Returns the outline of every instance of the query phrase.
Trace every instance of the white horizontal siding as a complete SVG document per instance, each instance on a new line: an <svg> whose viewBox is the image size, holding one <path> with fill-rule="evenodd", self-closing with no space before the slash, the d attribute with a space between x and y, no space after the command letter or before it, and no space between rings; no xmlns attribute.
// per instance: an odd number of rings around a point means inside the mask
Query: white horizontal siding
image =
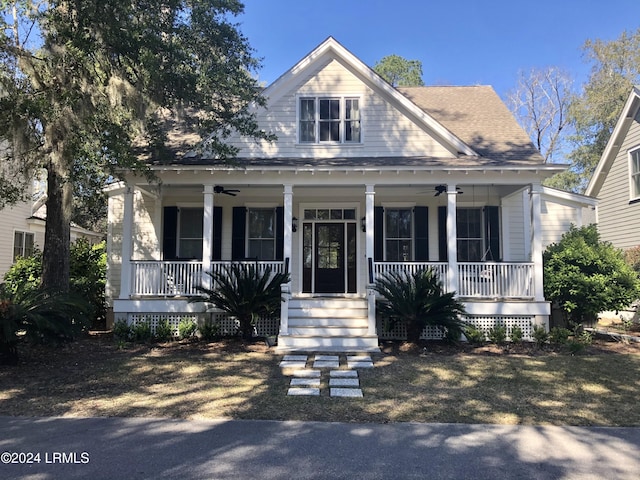
<svg viewBox="0 0 640 480"><path fill-rule="evenodd" d="M420 156L451 157L450 153L419 126L374 91L338 61L334 60L324 66L321 70L312 72L291 91L273 103L268 103L267 110L260 110L258 116L260 127L266 131L275 133L279 140L271 144L250 140L232 139L228 142L241 150L238 156L308 158L406 156ZM299 95L314 96L332 95L341 96L358 96L361 102L362 144L340 145L303 145L297 143L296 103Z"/></svg>
<svg viewBox="0 0 640 480"><path fill-rule="evenodd" d="M17 231L28 232L32 231L27 221L31 214L31 203L22 202L11 207L6 207L0 211L0 225L3 225L0 229L0 281L13 263L14 233ZM42 250L42 240L41 235L36 235L35 241L38 248Z"/></svg>
<svg viewBox="0 0 640 480"><path fill-rule="evenodd" d="M640 222L640 203L630 203L628 151L640 146L640 117L636 119L631 125L628 133L621 147L601 188L599 198L598 217L599 229L602 239L610 242L619 248L624 249L640 245L640 230L638 226Z"/></svg>

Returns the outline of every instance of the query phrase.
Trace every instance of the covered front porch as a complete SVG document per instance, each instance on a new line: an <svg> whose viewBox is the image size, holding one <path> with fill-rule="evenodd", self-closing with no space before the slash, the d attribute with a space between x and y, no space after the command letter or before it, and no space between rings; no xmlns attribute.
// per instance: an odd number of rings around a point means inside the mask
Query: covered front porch
<svg viewBox="0 0 640 480"><path fill-rule="evenodd" d="M344 339L344 347L356 350L371 348L383 334L376 322L374 293L370 287L377 277L390 270L410 272L429 267L437 273L447 291L455 291L468 308L469 320L502 322L511 317L528 324L545 323L550 310L542 291L542 257L539 183L519 184L508 171L491 178L501 183L486 184L418 182L416 172L395 171L393 182L370 183L366 180L382 173L363 171L354 183L353 172L292 172L278 184L261 173L262 184L241 184L234 171L226 174L224 189L238 190L234 196L221 193L219 181L203 186L191 174L173 174L159 190L147 185L121 184L111 192L111 202L121 201L122 217L109 223L117 227L110 236L113 266L108 280L116 319L139 318L146 313L197 314L202 305L187 302L198 293L196 286L210 287L208 272L217 271L233 262L257 263L260 268L291 273L291 281L282 287L284 303L277 331L280 345L288 349L341 347L335 337L359 336L367 340L362 344ZM349 319L334 316L340 310L352 312ZM466 174L465 181L476 176L486 178L487 173ZM341 306L335 302L342 299L353 303Z"/></svg>

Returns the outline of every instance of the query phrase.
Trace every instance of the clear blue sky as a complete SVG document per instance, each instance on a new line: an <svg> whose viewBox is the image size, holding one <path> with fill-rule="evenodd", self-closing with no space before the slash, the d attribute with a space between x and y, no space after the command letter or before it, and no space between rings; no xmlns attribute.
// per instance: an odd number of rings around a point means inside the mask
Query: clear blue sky
<svg viewBox="0 0 640 480"><path fill-rule="evenodd" d="M614 40L625 30L634 31L640 27L640 0L337 0L244 0L245 13L235 19L264 64L258 77L268 85L307 54L330 35L371 67L384 56L394 54L422 62L424 83L442 85L492 85L501 96L514 87L520 70L527 71L534 67L557 66L566 70L574 77L577 87L587 79L589 67L583 60L581 48L586 39Z"/></svg>

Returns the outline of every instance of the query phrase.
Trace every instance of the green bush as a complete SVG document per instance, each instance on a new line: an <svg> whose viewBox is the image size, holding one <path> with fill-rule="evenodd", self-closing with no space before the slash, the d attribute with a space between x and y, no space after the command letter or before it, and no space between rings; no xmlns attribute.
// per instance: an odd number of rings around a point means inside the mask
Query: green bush
<svg viewBox="0 0 640 480"><path fill-rule="evenodd" d="M131 340L138 342L149 342L152 338L152 333L151 326L149 320L142 320L137 322L131 326Z"/></svg>
<svg viewBox="0 0 640 480"><path fill-rule="evenodd" d="M629 249L624 252L624 258L626 262L636 273L640 274L640 246L636 246Z"/></svg>
<svg viewBox="0 0 640 480"><path fill-rule="evenodd" d="M522 328L518 326L514 325L511 329L510 334L510 338L511 342L516 343L521 343L523 339L524 336Z"/></svg>
<svg viewBox="0 0 640 480"><path fill-rule="evenodd" d="M178 330L178 334L181 339L188 339L192 338L195 334L197 330L197 324L194 320L190 319L183 319L179 321Z"/></svg>
<svg viewBox="0 0 640 480"><path fill-rule="evenodd" d="M382 317L392 325L399 321L405 325L407 333L407 342L418 343L423 329L428 325L436 326L444 333L448 339L459 339L464 330L466 323L460 319L465 313L464 306L455 297L455 292L445 293L443 287L436 274L432 269L421 269L412 274L406 274L402 272L387 272L377 279L373 288L383 298L377 302L377 310Z"/></svg>
<svg viewBox="0 0 640 480"><path fill-rule="evenodd" d="M571 336L571 331L565 328L559 327L553 327L549 333L549 341L554 344L566 344L568 341L570 334Z"/></svg>
<svg viewBox="0 0 640 480"><path fill-rule="evenodd" d="M93 325L105 323L106 315L105 289L106 277L106 245L104 241L93 246L85 239L78 239L71 245L70 254L70 291L79 295L89 303L89 317ZM32 256L25 258L19 258L12 266L5 275L4 280L8 291L15 293L20 289L24 292L39 289L42 273L42 252L36 251Z"/></svg>
<svg viewBox="0 0 640 480"><path fill-rule="evenodd" d="M622 251L615 248L609 243L601 241L595 224L580 228L572 227L562 238L559 243L550 245L543 254L544 266L544 293L546 298L556 302L562 310L566 325L573 323L593 324L599 312L607 310L619 310L625 308L640 295L640 284L637 273L626 263Z"/></svg>
<svg viewBox="0 0 640 480"><path fill-rule="evenodd" d="M546 329L543 325L534 325L533 327L532 336L534 340L538 347L540 347L548 342L549 338L549 334Z"/></svg>
<svg viewBox="0 0 640 480"><path fill-rule="evenodd" d="M256 264L233 263L218 272L206 272L210 277L215 288L211 289L196 287L202 293L202 297L190 299L191 302L207 302L235 317L239 320L241 334L245 340L252 340L255 321L262 316L279 315L282 302L281 291L281 285L290 281L290 273L283 273L273 272L269 266L263 270Z"/></svg>
<svg viewBox="0 0 640 480"><path fill-rule="evenodd" d="M506 342L507 334L507 330L505 326L498 326L491 327L488 333L488 337L490 341L498 345L502 345Z"/></svg>
<svg viewBox="0 0 640 480"><path fill-rule="evenodd" d="M475 345L482 345L486 340L485 332L473 325L467 325L464 329L464 334L470 344Z"/></svg>
<svg viewBox="0 0 640 480"><path fill-rule="evenodd" d="M202 340L209 342L214 340L220 337L220 324L212 320L206 320L203 325L199 327L199 330Z"/></svg>
<svg viewBox="0 0 640 480"><path fill-rule="evenodd" d="M167 342L173 339L173 330L168 320L164 320L159 322L156 328L155 333L155 339L160 342Z"/></svg>
<svg viewBox="0 0 640 480"><path fill-rule="evenodd" d="M126 341L131 339L132 335L132 329L128 324L126 320L119 320L114 323L112 331L114 335L117 339Z"/></svg>

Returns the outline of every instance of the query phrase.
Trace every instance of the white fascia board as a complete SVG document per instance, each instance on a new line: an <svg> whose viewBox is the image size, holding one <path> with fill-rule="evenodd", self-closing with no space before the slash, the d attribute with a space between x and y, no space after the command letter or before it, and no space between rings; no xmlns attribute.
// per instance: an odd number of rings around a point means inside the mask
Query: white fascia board
<svg viewBox="0 0 640 480"><path fill-rule="evenodd" d="M351 68L376 87L382 91L418 119L432 132L448 145L452 153L470 156L479 156L476 152L409 99L399 92L331 36L309 54L270 85L262 94L269 100L276 100L291 89L298 75L325 55L332 51Z"/></svg>
<svg viewBox="0 0 640 480"><path fill-rule="evenodd" d="M610 138L595 169L593 174L585 191L586 196L597 196L610 167L618 152L630 125L636 116L640 107L640 87L634 86L627 100Z"/></svg>
<svg viewBox="0 0 640 480"><path fill-rule="evenodd" d="M597 206L598 201L596 198L585 195L565 191L543 186L542 191L544 195L553 198L577 204L578 205L588 207L593 207Z"/></svg>

